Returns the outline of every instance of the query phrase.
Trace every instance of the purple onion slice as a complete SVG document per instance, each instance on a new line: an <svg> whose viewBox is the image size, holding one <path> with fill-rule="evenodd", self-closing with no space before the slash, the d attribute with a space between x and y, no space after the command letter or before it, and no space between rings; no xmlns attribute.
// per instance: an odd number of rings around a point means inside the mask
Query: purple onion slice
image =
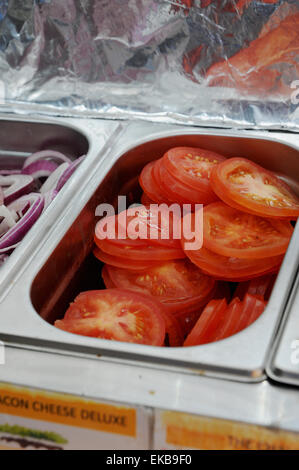
<svg viewBox="0 0 299 470"><path fill-rule="evenodd" d="M48 192L53 189L56 189L57 184L61 176L66 170L70 165L69 163L65 162L58 167L47 179L40 189L41 194L44 194Z"/></svg>
<svg viewBox="0 0 299 470"><path fill-rule="evenodd" d="M44 197L37 193L32 193L19 199L30 202L30 207L22 218L17 222L15 226L10 229L7 233L0 238L0 254L3 249L11 247L21 241L26 234L38 218L42 212L44 205ZM19 200L18 202L23 202Z"/></svg>
<svg viewBox="0 0 299 470"><path fill-rule="evenodd" d="M25 168L23 168L22 173L23 174L30 175L35 179L41 178L43 177L47 177L57 169L58 165L55 163L51 161L37 160L37 161L30 164Z"/></svg>
<svg viewBox="0 0 299 470"><path fill-rule="evenodd" d="M11 202L15 200L19 197L25 194L30 192L34 184L34 181L32 177L28 175L15 174L15 175L0 176L0 185L2 188L4 195L4 202L7 206Z"/></svg>
<svg viewBox="0 0 299 470"><path fill-rule="evenodd" d="M84 155L79 158L71 163L69 166L60 177L58 181L55 189L58 191L60 191L64 185L68 180L74 172L76 169L84 159L86 156Z"/></svg>
<svg viewBox="0 0 299 470"><path fill-rule="evenodd" d="M24 169L33 163L39 160L51 160L59 164L63 163L64 162L71 163L71 159L67 157L63 154L57 151L49 150L45 150L34 153L26 158L23 168Z"/></svg>

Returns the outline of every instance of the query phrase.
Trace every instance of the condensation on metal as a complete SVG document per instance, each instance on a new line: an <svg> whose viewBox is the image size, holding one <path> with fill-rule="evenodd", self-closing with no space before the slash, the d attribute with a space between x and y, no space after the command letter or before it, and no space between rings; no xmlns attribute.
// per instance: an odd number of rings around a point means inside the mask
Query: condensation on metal
<svg viewBox="0 0 299 470"><path fill-rule="evenodd" d="M144 0L1 0L0 8L0 109L27 113L42 113L62 115L132 119L140 118L160 122L207 126L299 130L299 106L291 102L291 83L299 77L297 64L279 63L280 80L290 92L282 94L273 89L261 93L254 89L242 91L232 87L209 86L203 77L210 66L239 52L268 30L275 28L286 16L299 12L299 0L246 0Z"/></svg>

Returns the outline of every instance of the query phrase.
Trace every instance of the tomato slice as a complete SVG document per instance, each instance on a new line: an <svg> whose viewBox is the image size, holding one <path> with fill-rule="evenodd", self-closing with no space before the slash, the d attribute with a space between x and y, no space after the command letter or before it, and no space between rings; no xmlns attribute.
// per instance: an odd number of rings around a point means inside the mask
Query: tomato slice
<svg viewBox="0 0 299 470"><path fill-rule="evenodd" d="M263 299L268 300L271 294L272 289L276 279L276 275L266 275L264 276L258 277L247 282L239 283L235 291L234 296L238 297L242 300L246 294L246 293L263 298Z"/></svg>
<svg viewBox="0 0 299 470"><path fill-rule="evenodd" d="M166 168L169 172L180 181L194 189L200 191L206 195L206 203L211 202L217 199L214 192L211 187L210 182L210 177L212 169L220 163L226 160L225 157L217 153L199 148L177 147L169 150L163 157L163 161Z"/></svg>
<svg viewBox="0 0 299 470"><path fill-rule="evenodd" d="M115 256L106 253L96 246L93 251L94 256L105 264L134 271L140 271L148 269L158 263L156 262L132 260L128 261L128 259Z"/></svg>
<svg viewBox="0 0 299 470"><path fill-rule="evenodd" d="M112 281L109 275L109 273L107 267L109 265L104 265L102 269L101 275L106 288L108 289L112 288L116 288L116 287Z"/></svg>
<svg viewBox="0 0 299 470"><path fill-rule="evenodd" d="M161 309L161 313L164 319L165 323L166 332L165 341L165 346L176 347L182 346L184 339L183 332L181 327L177 319L172 315L162 310Z"/></svg>
<svg viewBox="0 0 299 470"><path fill-rule="evenodd" d="M271 172L252 162L244 158L231 158L214 167L212 171L210 181L213 189L220 199L235 208L257 215L264 217L279 218L286 218L290 219L299 217L299 199L284 182L277 177Z"/></svg>
<svg viewBox="0 0 299 470"><path fill-rule="evenodd" d="M164 164L164 160L162 159L156 162L155 168L154 172L156 173L160 181L160 185L171 200L178 203L183 204L193 204L195 203L200 204L200 203L204 204L210 201L210 197L207 197L206 191L202 191L192 188L176 178L169 173ZM213 200L217 199L216 195Z"/></svg>
<svg viewBox="0 0 299 470"><path fill-rule="evenodd" d="M203 247L199 250L189 251L185 252L188 258L204 272L214 277L219 280L224 280L234 282L239 282L249 280L255 277L258 277L267 273L278 272L283 256L270 257L263 259L244 259L221 256Z"/></svg>
<svg viewBox="0 0 299 470"><path fill-rule="evenodd" d="M193 264L188 259L164 262L164 263L153 267L141 273L133 273L128 270L120 269L111 266L107 266L107 271L112 282L118 288L130 289L153 296L157 300L163 303L164 307L169 313L184 312L191 312L203 305L209 300L215 289L215 280L209 276L204 274Z"/></svg>
<svg viewBox="0 0 299 470"><path fill-rule="evenodd" d="M266 302L250 294L246 294L242 303L242 310L240 315L239 320L236 324L233 334L243 330L252 324L263 312L266 306Z"/></svg>
<svg viewBox="0 0 299 470"><path fill-rule="evenodd" d="M154 161L147 164L143 169L139 177L139 183L145 194L153 201L157 203L165 202L169 202L169 200L161 190L160 186L156 182L153 175L153 169L155 165L156 161Z"/></svg>
<svg viewBox="0 0 299 470"><path fill-rule="evenodd" d="M225 299L215 300L210 301L203 311L191 332L187 337L184 343L184 346L192 346L209 343L212 339L218 327L222 320L227 308L227 303Z"/></svg>
<svg viewBox="0 0 299 470"><path fill-rule="evenodd" d="M124 212L115 216L111 216L103 217L97 224L95 230L95 235L97 239L103 240L107 239L113 245L120 245L136 247L137 246L146 246L148 243L148 241L144 239L131 239L128 234L126 227L122 225L121 219L121 215L124 216ZM129 224L135 218L128 215L128 211L124 211L126 212L126 219ZM121 235L124 238L120 238Z"/></svg>
<svg viewBox="0 0 299 470"><path fill-rule="evenodd" d="M140 247L128 245L119 246L111 243L107 240L100 240L95 237L95 242L98 247L101 250L110 255L122 258L128 263L132 260L138 261L149 262L147 261L154 262L152 261L160 262L164 260L183 259L185 255L181 248L175 248L160 246L154 246L148 245Z"/></svg>
<svg viewBox="0 0 299 470"><path fill-rule="evenodd" d="M239 321L242 309L242 303L239 298L234 298L228 307L213 337L213 341L218 341L226 338L234 334L236 327L236 325Z"/></svg>
<svg viewBox="0 0 299 470"><path fill-rule="evenodd" d="M161 312L161 307L152 299L146 296L129 291L117 289L107 289L109 290L90 291L84 292L78 295L67 311L63 320L58 320L54 323L56 327L69 332L81 335L125 342L160 346L164 343L165 333L165 321Z"/></svg>
<svg viewBox="0 0 299 470"><path fill-rule="evenodd" d="M184 338L186 338L193 328L202 312L203 308L204 307L202 307L192 312L186 312L182 311L174 314L175 318L178 322L182 331Z"/></svg>
<svg viewBox="0 0 299 470"><path fill-rule="evenodd" d="M203 213L203 232L204 246L208 249L218 254L225 256L248 259L249 258L266 258L270 256L275 256L283 254L286 250L293 232L293 228L289 221L274 220L264 218L243 212L228 206L222 202L216 202L205 207Z"/></svg>

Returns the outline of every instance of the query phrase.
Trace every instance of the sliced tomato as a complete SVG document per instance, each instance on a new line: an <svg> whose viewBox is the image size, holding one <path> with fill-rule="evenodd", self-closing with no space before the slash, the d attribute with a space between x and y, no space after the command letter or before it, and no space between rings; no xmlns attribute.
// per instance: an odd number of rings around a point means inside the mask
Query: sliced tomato
<svg viewBox="0 0 299 470"><path fill-rule="evenodd" d="M210 180L212 188L219 198L231 206L249 213L264 217L293 219L299 217L299 199L286 184L271 172L252 162L244 158L231 158L215 166L212 171Z"/></svg>
<svg viewBox="0 0 299 470"><path fill-rule="evenodd" d="M177 319L172 315L171 315L163 310L161 310L161 313L164 319L165 323L166 332L165 341L165 346L176 347L182 346L184 339L183 332L181 327Z"/></svg>
<svg viewBox="0 0 299 470"><path fill-rule="evenodd" d="M267 273L271 273L278 272L280 266L284 256L269 257L264 259L244 259L221 256L203 247L199 250L190 250L185 252L188 258L204 272L214 277L219 280L224 280L234 282L239 282L249 280L255 277L258 277Z"/></svg>
<svg viewBox="0 0 299 470"><path fill-rule="evenodd" d="M112 281L109 275L109 273L107 267L109 265L104 265L102 269L101 275L104 282L105 286L107 289L114 288L116 287Z"/></svg>
<svg viewBox="0 0 299 470"><path fill-rule="evenodd" d="M204 274L193 264L188 259L164 262L164 263L153 267L141 273L133 273L128 270L120 269L111 266L107 266L109 277L114 285L120 288L129 289L154 296L158 300L163 303L166 310L170 313L183 312L188 313L198 309L208 301L215 290L215 280L209 276Z"/></svg>
<svg viewBox="0 0 299 470"><path fill-rule="evenodd" d="M149 242L145 239L133 239L129 237L126 225L134 220L133 216L128 215L128 211L125 211L117 215L104 217L96 224L95 233L95 238L102 240L108 240L113 245L119 245L130 246L134 247L139 246L146 246ZM122 221L122 217L125 217L126 223L125 225Z"/></svg>
<svg viewBox="0 0 299 470"><path fill-rule="evenodd" d="M177 147L169 150L163 157L163 161L166 168L169 172L180 181L194 189L205 194L206 199L205 203L212 202L217 199L214 192L211 187L210 182L210 177L212 169L220 163L226 160L225 157L217 153L199 148Z"/></svg>
<svg viewBox="0 0 299 470"><path fill-rule="evenodd" d="M175 318L178 322L182 331L184 338L186 338L189 334L193 328L202 312L203 308L204 307L202 307L192 312L187 312L181 311L174 314Z"/></svg>
<svg viewBox="0 0 299 470"><path fill-rule="evenodd" d="M236 325L239 321L242 309L242 303L239 298L235 297L231 302L227 308L225 313L223 316L222 320L219 325L213 336L213 341L216 341L224 339L233 335L236 329Z"/></svg>
<svg viewBox="0 0 299 470"><path fill-rule="evenodd" d="M215 300L210 301L203 311L195 325L190 333L187 337L184 343L184 346L192 346L209 343L212 339L218 327L222 320L227 308L227 303L225 299Z"/></svg>
<svg viewBox="0 0 299 470"><path fill-rule="evenodd" d="M266 306L266 302L255 296L248 294L246 294L242 303L242 310L240 315L239 320L236 324L233 334L241 331L252 324L263 312Z"/></svg>
<svg viewBox="0 0 299 470"><path fill-rule="evenodd" d="M153 175L153 169L155 165L156 161L154 161L147 164L143 169L140 175L139 179L139 183L145 194L153 201L157 203L164 202L169 202L169 199L164 195L159 186L156 182Z"/></svg>
<svg viewBox="0 0 299 470"><path fill-rule="evenodd" d="M222 202L216 202L204 207L203 215L203 231L204 247L220 255L244 259L253 258L265 258L284 254L287 248L293 232L293 228L289 221L285 221L268 219L243 212L229 206Z"/></svg>
<svg viewBox="0 0 299 470"><path fill-rule="evenodd" d="M164 203L160 204L153 204L149 206L142 206L134 218L132 215L130 221L126 228L129 238L133 239L135 235L135 227L138 226L138 230L147 235L147 244L167 246L165 247L181 249L180 239L181 237L181 211L180 207L173 206ZM128 213L130 214L131 210L129 208ZM133 209L134 212L137 209Z"/></svg>
<svg viewBox="0 0 299 470"><path fill-rule="evenodd" d="M206 195L206 191L202 191L192 188L176 178L167 170L164 164L164 160L162 159L157 161L154 172L156 172L159 178L160 184L164 191L172 201L182 204L193 204L195 203L200 204L200 203L204 204L211 199ZM216 195L214 199L217 199Z"/></svg>
<svg viewBox="0 0 299 470"><path fill-rule="evenodd" d="M152 261L160 262L164 260L183 259L185 255L181 248L175 248L160 246L156 246L148 245L140 247L136 246L136 247L129 245L119 246L115 244L111 244L108 240L100 240L95 237L95 242L98 247L101 250L110 255L125 259L128 263L132 260L145 262Z"/></svg>
<svg viewBox="0 0 299 470"><path fill-rule="evenodd" d="M146 296L129 291L117 289L106 289L108 290L90 291L84 292L78 295L67 311L63 320L58 320L54 323L56 327L69 332L81 335L125 342L160 346L164 343L165 333L165 321L162 314L160 305L152 299Z"/></svg>
<svg viewBox="0 0 299 470"><path fill-rule="evenodd" d="M242 300L247 293L251 295L257 296L263 299L268 300L271 294L272 289L277 275L270 274L270 275L261 276L246 282L239 283L234 293L234 297L238 297Z"/></svg>
<svg viewBox="0 0 299 470"><path fill-rule="evenodd" d="M115 256L106 253L96 246L93 251L94 256L105 264L122 268L128 269L134 271L140 271L145 270L154 266L157 262L144 261L132 260L128 261L128 259Z"/></svg>

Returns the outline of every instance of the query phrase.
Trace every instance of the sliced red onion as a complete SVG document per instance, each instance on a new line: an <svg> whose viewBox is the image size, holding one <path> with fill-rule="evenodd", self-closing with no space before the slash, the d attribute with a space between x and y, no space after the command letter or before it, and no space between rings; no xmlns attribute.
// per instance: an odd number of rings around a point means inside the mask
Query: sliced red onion
<svg viewBox="0 0 299 470"><path fill-rule="evenodd" d="M33 178L28 175L24 175L16 174L18 175L0 176L0 186L2 187L4 195L4 201L6 205L13 201L19 197L27 193L32 189L34 182Z"/></svg>
<svg viewBox="0 0 299 470"><path fill-rule="evenodd" d="M57 169L58 165L55 163L51 161L37 160L37 161L30 164L25 168L23 168L22 173L23 174L31 175L34 179L42 178L43 177L47 177L53 172Z"/></svg>
<svg viewBox="0 0 299 470"><path fill-rule="evenodd" d="M70 165L70 164L66 162L60 165L47 179L40 189L41 194L44 194L48 192L53 189L56 189L57 184L61 176L66 170Z"/></svg>
<svg viewBox="0 0 299 470"><path fill-rule="evenodd" d="M15 226L10 229L7 233L0 238L0 254L3 249L11 247L22 240L23 238L41 214L44 206L44 198L40 194L36 193L32 193L22 197L18 202L26 201L30 202L30 207L27 211L25 215L17 222Z"/></svg>
<svg viewBox="0 0 299 470"><path fill-rule="evenodd" d="M63 154L57 151L49 150L45 150L34 153L26 159L24 165L23 164L23 169L27 167L38 160L52 160L60 164L64 162L71 163L71 159L67 157Z"/></svg>
<svg viewBox="0 0 299 470"><path fill-rule="evenodd" d="M5 248L0 249L0 256L5 255L8 257L8 256L15 248L19 246L20 242L19 242L15 244L7 247Z"/></svg>
<svg viewBox="0 0 299 470"><path fill-rule="evenodd" d="M3 169L1 170L0 171L0 175L5 176L7 176L19 174L21 173L21 170L19 169Z"/></svg>
<svg viewBox="0 0 299 470"><path fill-rule="evenodd" d="M3 205L4 201L4 193L2 188L0 185L0 204Z"/></svg>
<svg viewBox="0 0 299 470"><path fill-rule="evenodd" d="M6 207L7 206L1 205L0 208L0 217L4 217L0 224L0 235L1 235L14 226L19 217L18 216L16 212L12 209L11 210Z"/></svg>
<svg viewBox="0 0 299 470"><path fill-rule="evenodd" d="M85 157L85 155L84 155L72 162L69 166L60 177L58 181L55 189L58 191L62 190L61 189L71 176L76 169L80 164Z"/></svg>
<svg viewBox="0 0 299 470"><path fill-rule="evenodd" d="M55 198L57 196L58 192L56 189L53 189L44 194L44 208L43 210L44 212L47 208Z"/></svg>

